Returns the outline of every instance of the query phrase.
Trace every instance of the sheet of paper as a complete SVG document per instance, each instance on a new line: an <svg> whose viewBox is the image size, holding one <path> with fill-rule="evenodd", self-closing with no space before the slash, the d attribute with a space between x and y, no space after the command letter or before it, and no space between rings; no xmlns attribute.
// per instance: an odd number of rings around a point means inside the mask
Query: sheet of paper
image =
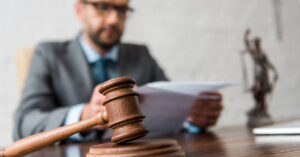
<svg viewBox="0 0 300 157"><path fill-rule="evenodd" d="M151 94L148 92L157 92L154 90L150 90L147 88L154 88L158 90L163 90L170 91L187 95L197 96L201 93L205 91L218 91L219 89L235 84L230 83L216 82L179 82L161 81L157 81L159 82L155 82L147 84L144 86L138 89L138 93L139 92L142 94Z"/></svg>
<svg viewBox="0 0 300 157"><path fill-rule="evenodd" d="M142 96L141 107L141 111L146 117L143 123L151 130L149 137L156 136L161 136L172 133L177 133L182 126L182 124L186 119L190 109L194 101L199 95L201 92L208 91L216 91L232 84L214 82L204 83L178 82L164 82L154 82L138 88L136 91Z"/></svg>

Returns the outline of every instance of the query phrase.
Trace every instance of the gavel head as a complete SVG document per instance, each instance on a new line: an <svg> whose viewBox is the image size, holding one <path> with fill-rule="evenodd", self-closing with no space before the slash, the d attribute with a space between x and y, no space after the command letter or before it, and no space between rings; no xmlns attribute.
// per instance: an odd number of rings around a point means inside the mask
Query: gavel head
<svg viewBox="0 0 300 157"><path fill-rule="evenodd" d="M139 105L138 94L133 91L132 89L136 82L132 79L124 76L125 77L120 77L107 81L99 86L101 86L99 92L105 96L105 100L103 104L106 108L107 115L108 121L108 126L114 130L114 134L110 141L117 143L123 143L137 139L146 136L149 130L144 127L141 123L145 116L141 114L138 107Z"/></svg>

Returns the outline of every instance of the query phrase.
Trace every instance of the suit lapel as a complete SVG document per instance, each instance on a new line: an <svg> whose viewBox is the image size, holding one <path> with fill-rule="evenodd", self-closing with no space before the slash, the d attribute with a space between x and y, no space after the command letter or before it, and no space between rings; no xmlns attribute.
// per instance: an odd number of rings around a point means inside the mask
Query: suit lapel
<svg viewBox="0 0 300 157"><path fill-rule="evenodd" d="M90 68L79 42L78 39L76 39L72 41L68 47L67 52L67 58L69 58L68 61L71 62L70 65L73 66L69 69L73 69L71 73L72 73L73 78L74 79L70 81L75 81L75 85L77 86L77 89L81 91L80 94L83 91L89 95L92 93L94 86L94 82Z"/></svg>
<svg viewBox="0 0 300 157"><path fill-rule="evenodd" d="M130 61L128 61L130 57L130 55L129 57L130 53L127 53L127 50L124 44L120 44L119 46L118 61L117 67L118 71L118 73L120 76L124 76L128 75L128 62Z"/></svg>

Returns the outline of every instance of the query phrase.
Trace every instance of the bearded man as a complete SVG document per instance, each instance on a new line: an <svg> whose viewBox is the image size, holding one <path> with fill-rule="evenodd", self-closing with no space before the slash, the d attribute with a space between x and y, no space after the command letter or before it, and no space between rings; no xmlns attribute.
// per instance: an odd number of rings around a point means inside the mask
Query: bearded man
<svg viewBox="0 0 300 157"><path fill-rule="evenodd" d="M126 19L128 15L132 10L129 4L129 0L77 0L75 7L75 11L78 19L82 24L82 30L74 40L62 42L45 42L38 44L35 50L32 61L22 95L20 104L14 115L15 124L14 131L14 139L16 140L34 134L91 118L97 113L105 109L102 104L105 97L98 92L99 84L110 79L120 76L128 76L134 78L138 86L142 85L149 82L167 80L167 77L144 45L128 44L122 43L120 40L124 31ZM222 108L221 99L217 101L207 103L209 105L198 105L196 100L188 119L190 123L200 127L205 127L214 125L220 114ZM93 139L96 137L102 137L106 132L107 125L101 125L89 130L76 134L68 138L68 140L77 141L84 141ZM168 128L164 128L160 133L165 134L168 132ZM220 96L217 92L212 94ZM156 112L161 112L159 108ZM176 118L171 119L176 122Z"/></svg>

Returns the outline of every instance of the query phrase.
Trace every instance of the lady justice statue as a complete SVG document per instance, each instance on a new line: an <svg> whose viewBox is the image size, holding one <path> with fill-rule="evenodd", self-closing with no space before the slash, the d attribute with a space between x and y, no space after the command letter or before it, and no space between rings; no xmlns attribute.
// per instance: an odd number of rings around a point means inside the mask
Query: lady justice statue
<svg viewBox="0 0 300 157"><path fill-rule="evenodd" d="M257 127L271 124L273 123L271 118L267 111L267 107L266 96L269 94L271 94L278 79L278 73L276 69L272 63L269 60L265 52L262 50L261 45L261 39L257 37L258 38L255 38L250 41L249 37L250 31L251 30L247 29L244 36L244 41L246 46L246 50L242 52L244 53L242 54L248 53L250 54L254 62L254 83L252 87L249 91L251 91L253 94L255 101L255 107L248 112L248 123L247 123L249 127ZM269 70L272 70L273 74L273 80L271 83L269 80L269 73L268 75ZM244 73L245 75L245 70Z"/></svg>

